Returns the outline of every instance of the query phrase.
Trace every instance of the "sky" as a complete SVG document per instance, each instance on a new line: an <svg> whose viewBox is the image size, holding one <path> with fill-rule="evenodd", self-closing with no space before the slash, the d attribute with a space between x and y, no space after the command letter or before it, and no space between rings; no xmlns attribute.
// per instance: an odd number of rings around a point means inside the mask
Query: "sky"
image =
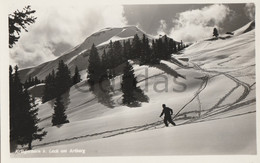
<svg viewBox="0 0 260 163"><path fill-rule="evenodd" d="M19 40L10 51L10 64L17 65L21 68L35 66L58 57L84 41L89 36L93 33L101 29L108 27L121 27L129 25L135 25L144 31L148 34L156 36L166 34L178 41L189 42L195 42L212 36L213 28L217 27L220 33L225 33L229 31L233 31L241 27L254 19L255 13L255 6L251 3L247 4L243 3L239 4L159 4L125 5L113 4L113 5L80 3L72 3L68 2L64 3L45 3L45 1L38 1L36 2L22 3L11 2L7 11L11 13L18 9L21 10L24 6L29 5L36 11L35 15L37 18L36 22L28 27L28 32L22 31L21 36Z"/></svg>

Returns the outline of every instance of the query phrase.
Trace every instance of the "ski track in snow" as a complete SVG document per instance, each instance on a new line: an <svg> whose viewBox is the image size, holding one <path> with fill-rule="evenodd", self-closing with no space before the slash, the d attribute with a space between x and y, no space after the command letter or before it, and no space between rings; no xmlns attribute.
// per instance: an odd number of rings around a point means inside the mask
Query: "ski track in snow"
<svg viewBox="0 0 260 163"><path fill-rule="evenodd" d="M177 118L179 113L184 110L185 110L186 106L188 105L197 98L197 99L199 103L200 109L198 118L192 119L179 124L177 125L183 125L191 123L195 123L198 121L202 122L217 115L222 114L228 111L232 111L232 108L236 108L255 101L256 100L252 100L239 104L238 103L245 99L248 94L249 94L250 90L250 86L247 84L230 75L226 73L211 70L207 70L202 68L196 64L192 62L191 62L194 66L193 65L192 69L198 70L202 71L205 75L204 77L199 78L197 78L202 80L201 84L197 91L195 93L193 97L177 112L173 118L173 119ZM208 80L211 78L218 76L219 75L223 75L231 80L236 83L236 86L233 88L226 94L221 98L219 100L217 103L206 111L205 113L205 110L201 110L201 106L199 98L199 94L207 87ZM138 132L155 129L162 128L164 127L163 119L155 122L143 125L124 128L95 133L76 137L65 139L55 141L42 144L35 145L34 147L39 147L48 145L52 145L84 138L98 136L104 138L106 138L116 136L123 134L134 132ZM243 92L240 96L236 101L230 104L222 106L220 106L221 103L236 90L236 89L241 86L245 89L244 90ZM190 69L192 68L191 67L186 67L180 64L178 65L183 68ZM214 76L210 75L214 73ZM159 75L162 74L161 72ZM94 99L90 100L91 101Z"/></svg>
<svg viewBox="0 0 260 163"><path fill-rule="evenodd" d="M204 72L209 73L221 74L230 79L234 82L236 83L236 87L235 87L227 94L222 97L224 98L219 99L219 101L211 108L205 113L202 115L200 119L204 119L214 115L216 115L220 112L218 111L224 111L222 110L228 111L230 107L231 107L241 101L245 99L249 93L250 92L250 88L249 84L245 83L234 77L233 76L226 73L210 70L208 70L204 69L197 65L198 64L193 63L195 68L196 69L200 70ZM220 107L219 106L226 98L232 94L232 92L236 90L236 89L241 86L245 89L244 90L243 92L240 96L236 101L224 107L219 109L220 110L215 110Z"/></svg>
<svg viewBox="0 0 260 163"><path fill-rule="evenodd" d="M59 144L64 142L69 143L67 142L73 141L79 139L86 138L90 137L99 136L102 138L106 138L115 136L132 132L139 132L152 129L164 128L163 121L163 120L152 123L138 126L136 126L130 127L117 129L113 130L109 130L107 131L90 134L80 136L76 137L69 138L67 139L63 139L51 142L44 143L42 144L35 145L32 147L40 147L44 146L53 145Z"/></svg>
<svg viewBox="0 0 260 163"><path fill-rule="evenodd" d="M140 83L152 78L155 78L163 74L166 74L172 77L186 79L186 76L178 73L176 68L171 68L168 63L172 64L183 70L199 72L203 77L194 78L200 80L199 84L196 87L194 93L182 106L173 117L173 119L177 125L176 127L185 125L233 117L248 114L255 114L256 110L246 110L242 113L237 111L235 114L227 114L247 106L254 105L256 101L255 97L247 98L256 82L248 83L242 81L239 77L248 77L248 74L241 73L243 69L255 67L255 64L250 63L246 65L242 65L238 67L233 67L228 64L235 60L239 60L240 56L230 56L226 58L223 51L228 49L229 47L218 51L212 47L207 49L206 47L214 43L212 42L206 42L206 44L198 44L199 47L202 48L193 60L188 57L186 62L172 57L171 60L162 62L159 66L152 67L161 71L138 81ZM116 127L108 129L107 128L102 131L94 131L94 132L79 136L72 136L58 140L52 139L48 142L40 143L33 145L33 148L43 148L47 146L54 146L64 144L76 143L80 141L86 141L95 139L108 138L130 133L136 133L151 130L155 130L165 128L163 120L158 120L156 121L149 121L149 123L143 124L132 124L133 126ZM220 97L217 97L216 101L212 102L209 106L203 108L204 102L202 98L203 94L211 86L210 80L214 79L218 80L218 78L227 79L230 83L234 84L234 86L229 86L227 92L222 91ZM98 98L95 97L66 110L67 114L78 112L86 104L94 101ZM219 52L221 55L214 57L213 65L210 57L209 61L204 55L209 51L214 54ZM190 110L186 109L195 101L199 110ZM42 117L40 122L51 119L51 115L47 116ZM119 103L121 99L121 96L115 99ZM186 116L191 113L196 115L194 116ZM211 68L205 68L208 63ZM237 71L239 75L234 75ZM117 88L113 91L119 91ZM228 50L232 51L232 47ZM252 73L252 77L256 74ZM214 89L218 89L216 85ZM236 93L237 96L232 97ZM196 49L196 44L193 45ZM226 99L231 98L231 101ZM244 42L240 43L244 45ZM217 62L219 58L220 62Z"/></svg>
<svg viewBox="0 0 260 163"><path fill-rule="evenodd" d="M178 116L178 115L181 111L185 109L185 107L189 104L197 97L198 98L200 93L206 88L208 82L209 76L207 75L205 76L201 78L200 78L203 82L201 84L199 88L192 99L183 106L176 114L173 118L173 119Z"/></svg>
<svg viewBox="0 0 260 163"><path fill-rule="evenodd" d="M180 112L185 111L186 106L188 105L196 99L198 100L200 112L199 110L198 115L200 115L196 118L193 118L178 124L177 126L190 124L191 123L196 123L205 121L209 120L213 120L217 119L216 116L233 110L242 106L251 104L251 103L255 102L255 99L246 101L241 103L240 102L246 98L250 91L250 87L254 85L255 83L250 86L250 85L241 81L233 76L226 73L213 70L207 70L201 67L193 62L189 62L194 66L187 66L171 61L173 63L184 69L192 69L200 71L204 73L205 77L197 78L202 80L200 87L197 90L194 95L173 117L173 119L177 119ZM237 85L231 89L228 93L223 95L223 97L219 99L215 105L208 109L202 111L199 95L203 90L207 88L208 80L215 77L221 75L232 80ZM163 120L143 125L129 127L111 130L75 137L64 139L59 140L36 145L33 147L39 147L52 145L56 145L62 143L67 143L72 142L79 139L88 138L97 136L103 138L107 138L124 134L134 132L140 132L144 131L157 129L165 127ZM232 94L238 87L243 87L244 91L237 100L230 104L220 106L224 100ZM151 78L168 72L164 72L148 77ZM146 80L144 79L138 82ZM247 113L253 113L252 111ZM50 116L46 118L51 118ZM92 101L93 99L88 102ZM182 113L185 114L185 112Z"/></svg>

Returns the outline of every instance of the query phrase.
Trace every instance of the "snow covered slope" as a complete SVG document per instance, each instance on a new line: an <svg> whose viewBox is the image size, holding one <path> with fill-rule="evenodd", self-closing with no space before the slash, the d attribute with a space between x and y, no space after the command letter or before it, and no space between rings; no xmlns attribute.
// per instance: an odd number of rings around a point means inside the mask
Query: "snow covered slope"
<svg viewBox="0 0 260 163"><path fill-rule="evenodd" d="M103 51L103 49L107 46L110 41L114 41L132 39L136 33L141 39L144 33L149 39L153 39L153 36L151 36L147 34L138 28L134 26L126 26L128 27L116 28L106 28L99 31L95 33L90 36L82 43L64 54L60 57L52 61L47 62L35 67L29 68L24 69L19 71L21 80L24 81L30 76L37 76L40 80L44 80L47 75L54 69L55 70L57 69L58 63L61 59L62 60L68 65L70 70L74 73L75 66L77 65L80 71L82 70L86 70L86 69L88 65L88 53L86 53L91 47L94 43L96 45L101 55Z"/></svg>
<svg viewBox="0 0 260 163"><path fill-rule="evenodd" d="M255 21L256 20L252 21L247 24L241 28L239 28L239 29L234 31L234 33L233 31L234 35L240 35L244 33L248 32L254 29L255 29Z"/></svg>
<svg viewBox="0 0 260 163"><path fill-rule="evenodd" d="M256 100L255 65L255 29L250 31L224 40L203 41L195 43L186 49L179 55L173 55L170 61L161 61L161 64L151 67L145 65L141 66L132 61L139 85L149 98L149 103L144 103L139 107L130 108L122 105L122 93L120 87L121 75L111 82L111 94L105 94L98 88L91 92L85 80L72 87L68 93L63 95L63 100L67 108L66 112L70 123L55 127L51 126L51 118L53 111L53 100L39 106L39 115L41 119L39 126L44 127L48 134L41 142L33 141L33 149L48 151L44 154L13 154L14 157L59 156L95 156L150 155L204 155L209 154L213 155L220 154L256 154ZM178 127L164 128L163 120L159 117L163 103L172 108L175 115L174 120ZM54 154L47 152L51 149L77 149L84 149L85 153ZM185 58L189 60L184 62Z"/></svg>
<svg viewBox="0 0 260 163"><path fill-rule="evenodd" d="M216 121L210 121L206 123L184 125L176 127L156 129L140 132L134 132L109 138L98 139L90 141L80 141L70 144L63 144L55 146L47 146L43 148L37 148L36 150L43 149L47 152L56 150L60 151L66 149L68 149L68 153L48 154L43 155L42 153L38 154L27 154L22 156L27 157L35 157L52 156L50 157L60 156L64 157L69 156L140 156L152 156L175 155L199 155L203 154L208 155L217 154L224 155L232 153L235 154L255 154L255 145L256 141L251 141L256 139L254 132L253 128L255 128L255 116L251 114L244 117L242 122L240 118L234 117L223 119ZM78 152L69 152L69 151L78 150ZM241 130L246 133L241 135ZM17 155L14 157L18 157L22 155Z"/></svg>

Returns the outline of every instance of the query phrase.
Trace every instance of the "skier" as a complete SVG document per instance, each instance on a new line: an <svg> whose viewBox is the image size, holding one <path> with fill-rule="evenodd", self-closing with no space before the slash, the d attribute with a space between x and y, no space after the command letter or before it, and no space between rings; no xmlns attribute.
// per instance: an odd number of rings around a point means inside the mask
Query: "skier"
<svg viewBox="0 0 260 163"><path fill-rule="evenodd" d="M168 122L175 126L177 125L173 122L171 115L173 114L173 110L165 106L167 105L163 104L162 106L163 108L162 112L160 116L161 117L164 113L164 122L167 128L168 126Z"/></svg>

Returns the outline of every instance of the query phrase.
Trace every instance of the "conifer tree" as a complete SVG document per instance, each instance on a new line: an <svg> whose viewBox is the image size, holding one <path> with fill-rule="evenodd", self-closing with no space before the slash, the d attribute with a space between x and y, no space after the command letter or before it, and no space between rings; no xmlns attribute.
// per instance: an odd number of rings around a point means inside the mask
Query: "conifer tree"
<svg viewBox="0 0 260 163"><path fill-rule="evenodd" d="M42 101L43 103L52 99L56 97L57 93L56 88L56 77L55 72L56 71L52 70L52 73L48 74L45 79L45 84L43 94Z"/></svg>
<svg viewBox="0 0 260 163"><path fill-rule="evenodd" d="M124 41L123 48L123 58L124 56L123 61L124 62L131 58L131 45L130 40L125 41L127 42Z"/></svg>
<svg viewBox="0 0 260 163"><path fill-rule="evenodd" d="M63 102L61 100L61 96L58 96L55 101L54 106L54 112L52 116L52 122L53 126L60 125L60 124L69 123L69 120L67 120L67 115L65 113L65 108Z"/></svg>
<svg viewBox="0 0 260 163"><path fill-rule="evenodd" d="M70 70L69 70L67 65L62 61L64 60L60 60L59 62L58 69L57 69L55 81L56 85L56 91L58 96L61 95L67 91L68 91L71 86L72 81L71 80L70 74Z"/></svg>
<svg viewBox="0 0 260 163"><path fill-rule="evenodd" d="M21 104L23 93L23 89L22 84L19 77L18 70L18 66L16 66L14 67L15 71L13 75L12 72L12 67L10 66L9 72L11 76L9 80L10 80L10 129L11 135L10 133L11 142L12 140L17 141L19 135L18 135L17 131L19 127L19 122L15 121L17 120L17 116L19 116L19 111L22 109L19 109L23 106Z"/></svg>
<svg viewBox="0 0 260 163"><path fill-rule="evenodd" d="M24 86L25 88L29 88L31 84L31 77L30 74L28 80L25 81Z"/></svg>
<svg viewBox="0 0 260 163"><path fill-rule="evenodd" d="M10 107L11 109L13 104L11 103L12 101L11 100L13 96L13 87L14 89L13 84L13 69L11 65L9 67L9 90L10 94L9 92L10 103Z"/></svg>
<svg viewBox="0 0 260 163"><path fill-rule="evenodd" d="M108 63L107 67L108 71L107 69L109 77L109 78L113 78L115 75L115 73L113 69L115 67L114 65L115 59L116 59L114 55L114 50L113 43L110 39L109 48L107 54L108 57L107 58Z"/></svg>
<svg viewBox="0 0 260 163"><path fill-rule="evenodd" d="M74 85L80 82L81 81L81 77L79 73L78 67L76 65L75 70L75 71L72 81L73 79L73 85Z"/></svg>
<svg viewBox="0 0 260 163"><path fill-rule="evenodd" d="M22 107L21 110L23 110L19 112L19 117L22 119L19 125L19 132L20 137L18 140L18 144L23 145L28 144L28 149L31 150L32 148L32 141L35 140L40 140L40 142L47 133L46 131L43 131L43 128L39 128L37 125L40 119L38 117L37 119L38 112L38 108L36 108L36 106L34 98L30 97L30 96L27 90L25 89L23 93L22 99L23 99L22 103Z"/></svg>
<svg viewBox="0 0 260 163"><path fill-rule="evenodd" d="M184 49L184 45L182 40L181 39L180 48L182 51Z"/></svg>
<svg viewBox="0 0 260 163"><path fill-rule="evenodd" d="M13 70L12 66L9 66L9 92L10 104L9 108L10 120L10 148L11 152L15 150L17 143L18 136L17 130L19 122L16 121L17 115L17 109L19 112L19 102L20 98L22 95L22 85L20 82L19 76L17 75L18 73L18 68L19 67L15 66L15 72L13 75Z"/></svg>
<svg viewBox="0 0 260 163"><path fill-rule="evenodd" d="M181 46L179 42L177 45L177 51L180 51L181 50Z"/></svg>
<svg viewBox="0 0 260 163"><path fill-rule="evenodd" d="M156 52L157 56L156 56L159 60L163 59L163 47L164 49L163 45L162 38L158 38L160 39L156 40L156 44L157 44L156 48Z"/></svg>
<svg viewBox="0 0 260 163"><path fill-rule="evenodd" d="M140 55L141 51L141 42L138 35L136 34L133 39L132 44L132 54L130 59L140 58L141 54Z"/></svg>
<svg viewBox="0 0 260 163"><path fill-rule="evenodd" d="M26 80L24 84L23 83L24 88L28 88L32 86L34 86L42 82L37 78L39 77L36 76L32 78L30 75L28 79L26 79Z"/></svg>
<svg viewBox="0 0 260 163"><path fill-rule="evenodd" d="M29 88L29 83L27 79L24 84L25 89L26 88Z"/></svg>
<svg viewBox="0 0 260 163"><path fill-rule="evenodd" d="M102 64L106 70L107 68L108 70L109 59L105 49L104 48L103 53L101 59Z"/></svg>
<svg viewBox="0 0 260 163"><path fill-rule="evenodd" d="M34 80L34 84L32 85L36 85L40 83L40 82L37 76L35 76Z"/></svg>
<svg viewBox="0 0 260 163"><path fill-rule="evenodd" d="M119 41L115 41L113 44L114 59L112 60L113 62L113 66L115 66L115 67L122 63L123 59L122 54L123 56L123 49L121 43Z"/></svg>
<svg viewBox="0 0 260 163"><path fill-rule="evenodd" d="M8 15L9 27L9 48L12 48L15 43L17 42L20 37L21 29L26 30L24 31L28 32L27 27L27 25L31 25L31 24L35 23L36 18L33 14L37 11L33 10L31 10L31 7L29 6L25 6L22 11L17 10L13 13Z"/></svg>
<svg viewBox="0 0 260 163"><path fill-rule="evenodd" d="M108 55L105 50L106 49L104 49L101 62L101 67L102 65L101 70L101 77L104 78L112 78L111 69L111 65L110 67L111 61L110 55L109 57Z"/></svg>
<svg viewBox="0 0 260 163"><path fill-rule="evenodd" d="M168 39L166 35L165 34L164 39L162 45L163 43L162 47L163 45L162 52L162 59L165 59L166 60L170 58L169 55L170 57L169 50Z"/></svg>
<svg viewBox="0 0 260 163"><path fill-rule="evenodd" d="M24 145L28 144L28 149L32 148L31 144L33 140L38 140L36 139L42 140L42 138L48 133L44 131L43 132L43 128L39 128L36 124L40 121L37 117L38 108L37 110L34 100L29 94L27 90L22 87L22 84L19 77L18 68L19 67L15 66L15 72L16 73L12 74L12 69L10 65L9 71L10 89L10 148L11 152L15 150L17 144Z"/></svg>
<svg viewBox="0 0 260 163"><path fill-rule="evenodd" d="M142 65L146 63L146 58L145 43L145 36L143 33L143 36L140 48L140 65Z"/></svg>
<svg viewBox="0 0 260 163"><path fill-rule="evenodd" d="M145 61L147 62L145 63L150 63L151 61L151 48L149 43L149 39L147 38L146 37L144 45L146 57Z"/></svg>
<svg viewBox="0 0 260 163"><path fill-rule="evenodd" d="M108 58L108 69L112 69L113 68L112 61L114 59L113 55L114 57L114 53L113 42L110 40L109 46L107 54Z"/></svg>
<svg viewBox="0 0 260 163"><path fill-rule="evenodd" d="M176 41L174 41L173 44L173 48L174 48L173 52L176 53L177 52L177 48Z"/></svg>
<svg viewBox="0 0 260 163"><path fill-rule="evenodd" d="M151 52L148 38L145 38L147 37L143 34L141 50L141 59L140 57L141 64L149 64L151 61Z"/></svg>
<svg viewBox="0 0 260 163"><path fill-rule="evenodd" d="M88 76L87 74L88 81L90 85L93 85L99 82L100 78L101 64L100 58L99 58L97 50L94 44L93 44L91 48L89 59L88 72Z"/></svg>
<svg viewBox="0 0 260 163"><path fill-rule="evenodd" d="M158 64L160 60L159 59L157 52L158 50L157 49L157 45L153 39L152 42L152 46L151 55L150 59L151 57L150 62L152 64Z"/></svg>
<svg viewBox="0 0 260 163"><path fill-rule="evenodd" d="M173 54L175 49L174 45L175 47L173 39L169 39L169 46L168 44L169 50L169 54Z"/></svg>
<svg viewBox="0 0 260 163"><path fill-rule="evenodd" d="M122 77L121 90L122 88L123 96L123 104L131 105L129 104L131 104L137 100L134 96L134 91L136 88L137 82L132 65L130 63L126 62L126 67L124 69L124 73Z"/></svg>

